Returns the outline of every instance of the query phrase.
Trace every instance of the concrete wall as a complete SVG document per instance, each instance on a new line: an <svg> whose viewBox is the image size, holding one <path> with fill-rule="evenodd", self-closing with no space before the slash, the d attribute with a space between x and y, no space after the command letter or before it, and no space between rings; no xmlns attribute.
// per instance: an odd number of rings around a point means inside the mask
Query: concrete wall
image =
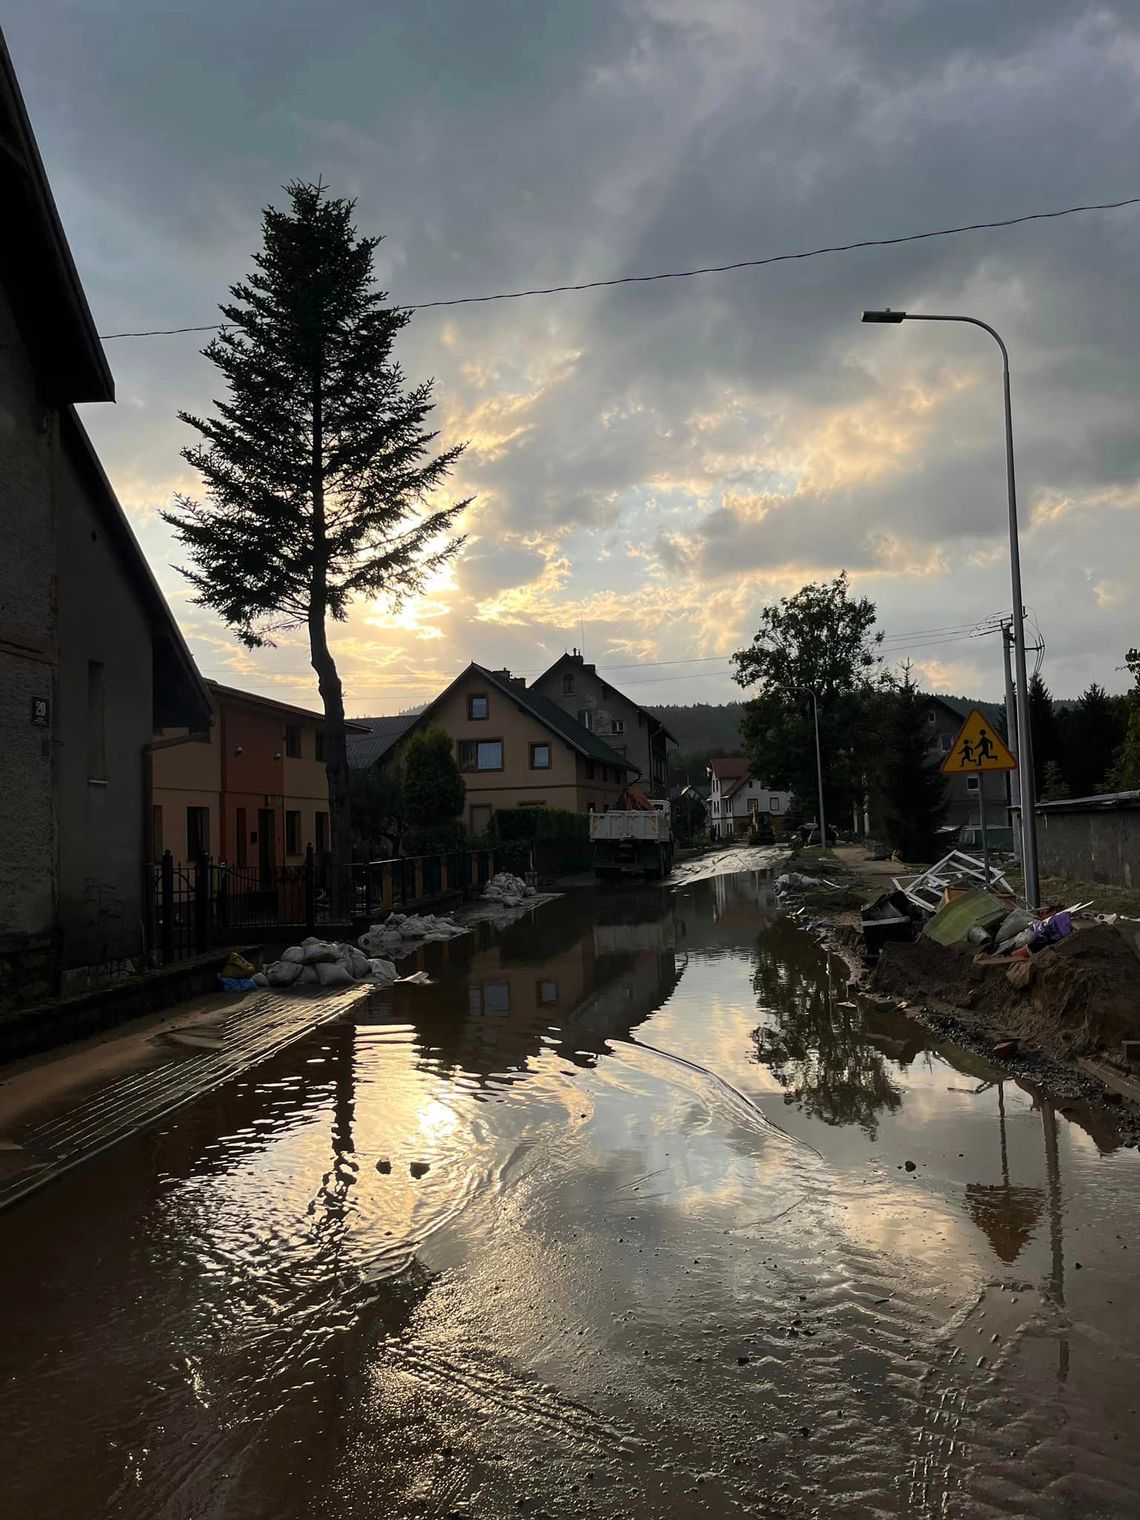
<svg viewBox="0 0 1140 1520"><path fill-rule="evenodd" d="M137 956L145 942L144 870L148 829L144 816L144 749L153 736L151 627L117 551L90 503L89 488L66 453L61 450L57 475L58 506L59 690L55 730L57 745L57 812L59 832L59 910L62 962L65 969ZM89 663L103 666L103 775L95 775L90 762Z"/></svg>
<svg viewBox="0 0 1140 1520"><path fill-rule="evenodd" d="M1131 889L1140 884L1140 808L1106 810L1039 813L1037 823L1037 832L1040 870L1043 875L1089 881Z"/></svg>
<svg viewBox="0 0 1140 1520"><path fill-rule="evenodd" d="M51 945L57 889L57 860L53 796L54 723L56 718L55 521L52 476L58 425L56 411L38 399L28 358L4 293L0 289L0 519L4 533L0 559L0 817L0 962L7 962L5 980L35 970L35 996L52 990L38 981L51 978ZM41 728L31 722L34 698L48 699L52 724Z"/></svg>
<svg viewBox="0 0 1140 1520"><path fill-rule="evenodd" d="M581 812L613 806L622 789L622 779L616 769L594 762L590 777L590 763L561 738L504 693L472 672L466 675L432 713L430 722L445 729L458 750L463 740L502 740L504 769L497 771L466 771L463 776L467 792L467 825L480 833L490 816L483 809L509 808L528 804ZM549 744L552 762L549 769L532 769L530 762L530 745ZM475 694L488 697L487 719L469 719L468 699ZM405 739L390 752L387 763L398 762L406 744Z"/></svg>

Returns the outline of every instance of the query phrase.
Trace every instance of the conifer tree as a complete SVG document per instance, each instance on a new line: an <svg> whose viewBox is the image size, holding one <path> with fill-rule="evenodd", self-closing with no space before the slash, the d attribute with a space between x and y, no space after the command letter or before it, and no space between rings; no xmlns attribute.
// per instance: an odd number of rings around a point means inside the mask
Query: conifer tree
<svg viewBox="0 0 1140 1520"><path fill-rule="evenodd" d="M889 844L904 860L922 863L936 858L938 845L937 832L946 817L945 779L928 748L927 697L918 690L909 661L903 667L903 678L889 699L881 780L886 828Z"/></svg>
<svg viewBox="0 0 1140 1520"><path fill-rule="evenodd" d="M286 187L290 208L263 212L263 243L248 279L231 287L232 302L221 306L227 325L203 350L225 379L229 393L209 419L179 413L205 440L182 451L205 480L205 501L177 497L176 510L163 514L187 551L191 567L182 569L196 593L195 601L218 612L248 648L272 645L276 633L304 626L326 718L325 748L335 877L342 891L353 852L341 682L328 637L328 621L343 621L355 597L378 597L395 606L424 587L426 579L459 549L453 522L468 502L440 506L433 497L461 453L461 444L432 455L432 381L409 387L391 348L411 313L389 306L373 279L373 254L380 238L359 237L353 224L354 202L329 197L321 185L296 182Z"/></svg>

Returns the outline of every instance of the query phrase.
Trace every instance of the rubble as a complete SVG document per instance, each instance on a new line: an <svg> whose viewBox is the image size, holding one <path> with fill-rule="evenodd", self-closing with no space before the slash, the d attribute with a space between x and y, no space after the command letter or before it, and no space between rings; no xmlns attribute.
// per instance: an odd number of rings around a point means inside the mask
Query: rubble
<svg viewBox="0 0 1140 1520"><path fill-rule="evenodd" d="M535 889L527 884L523 879L508 872L499 872L486 885L481 895L484 900L498 902L507 907L516 907L521 905L526 898L535 896Z"/></svg>

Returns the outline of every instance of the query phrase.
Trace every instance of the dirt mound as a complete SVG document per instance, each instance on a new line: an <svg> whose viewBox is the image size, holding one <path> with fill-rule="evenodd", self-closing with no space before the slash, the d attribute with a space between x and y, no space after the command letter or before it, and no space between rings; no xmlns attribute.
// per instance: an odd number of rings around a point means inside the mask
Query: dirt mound
<svg viewBox="0 0 1140 1520"><path fill-rule="evenodd" d="M941 946L923 937L910 944L887 944L872 979L877 990L914 1000L937 1000L956 1009L967 1023L980 1024L1066 1058L1105 1052L1118 1057L1121 1039L1140 1037L1140 961L1129 940L1113 926L1097 924L1083 929L1024 963L989 963L963 948ZM1012 965L1025 966L1014 978L1025 985L1014 985L1007 973Z"/></svg>

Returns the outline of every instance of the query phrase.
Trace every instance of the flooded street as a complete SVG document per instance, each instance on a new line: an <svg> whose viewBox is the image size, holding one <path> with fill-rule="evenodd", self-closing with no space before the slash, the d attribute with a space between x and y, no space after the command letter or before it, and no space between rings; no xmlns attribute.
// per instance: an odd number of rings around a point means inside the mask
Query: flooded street
<svg viewBox="0 0 1140 1520"><path fill-rule="evenodd" d="M847 1003L845 968L778 912L764 871L709 876L694 868L673 887L577 891L500 930L481 922L472 935L420 953L436 985L386 988L250 1072L0 1215L0 1270L7 1323L0 1355L0 1500L18 1520L105 1515L141 1520L308 1517L815 1515L1121 1517L1137 1514L1140 1315L1134 1290L1140 1156L1119 1149L1103 1118L1052 1104L901 1016Z"/></svg>

